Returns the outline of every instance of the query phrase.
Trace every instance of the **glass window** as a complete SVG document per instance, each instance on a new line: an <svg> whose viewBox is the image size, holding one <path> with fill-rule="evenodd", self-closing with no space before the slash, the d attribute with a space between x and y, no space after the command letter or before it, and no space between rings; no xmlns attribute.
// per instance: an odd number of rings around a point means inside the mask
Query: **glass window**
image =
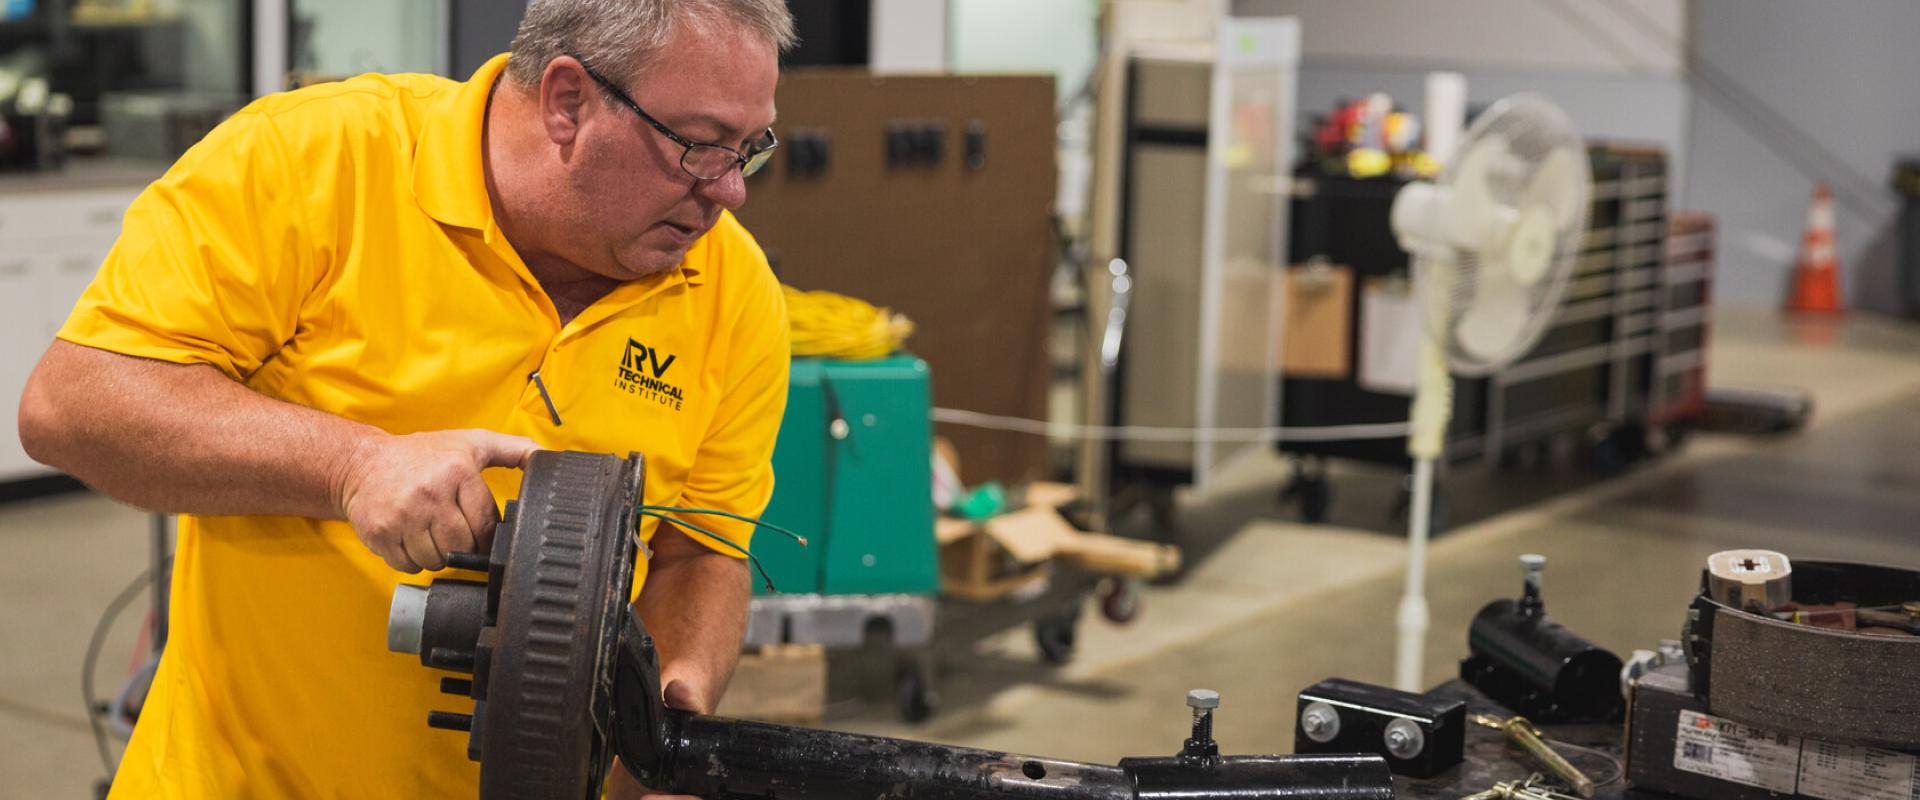
<svg viewBox="0 0 1920 800"><path fill-rule="evenodd" d="M447 2L431 0L294 0L292 4L291 60L295 72L322 77L348 77L369 72L415 72L448 74L447 57L445 50L448 11Z"/></svg>
<svg viewBox="0 0 1920 800"><path fill-rule="evenodd" d="M70 125L79 127L101 125L107 106L126 93L186 94L227 98L244 93L246 37L243 19L245 0L0 0L0 71L22 82L35 78L47 80L52 91L72 98Z"/></svg>

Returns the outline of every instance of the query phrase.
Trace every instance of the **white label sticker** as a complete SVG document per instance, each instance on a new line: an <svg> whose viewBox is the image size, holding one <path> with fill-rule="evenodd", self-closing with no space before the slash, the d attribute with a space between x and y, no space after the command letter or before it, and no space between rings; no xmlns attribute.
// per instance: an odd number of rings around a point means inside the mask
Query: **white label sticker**
<svg viewBox="0 0 1920 800"><path fill-rule="evenodd" d="M1801 741L1796 737L1771 733L1692 711L1681 711L1678 723L1674 764L1676 769L1790 795L1795 791Z"/></svg>
<svg viewBox="0 0 1920 800"><path fill-rule="evenodd" d="M1802 756L1799 792L1807 796L1829 800L1916 800L1915 783L1915 756L1879 749L1841 745L1818 740L1807 740Z"/></svg>

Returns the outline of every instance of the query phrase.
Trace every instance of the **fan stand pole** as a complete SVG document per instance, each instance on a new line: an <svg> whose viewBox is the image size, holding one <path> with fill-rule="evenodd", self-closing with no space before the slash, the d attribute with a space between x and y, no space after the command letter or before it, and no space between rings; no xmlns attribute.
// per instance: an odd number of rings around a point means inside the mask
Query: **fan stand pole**
<svg viewBox="0 0 1920 800"><path fill-rule="evenodd" d="M1398 608L1396 627L1398 636L1394 677L1395 687L1403 691L1420 692L1424 690L1422 676L1425 637L1429 626L1429 610L1425 595L1425 583L1434 476L1434 461L1429 458L1417 458L1413 466L1413 483L1409 519L1407 572L1405 578L1405 591Z"/></svg>
<svg viewBox="0 0 1920 800"><path fill-rule="evenodd" d="M1412 403L1408 452L1413 461L1413 485L1409 512L1408 555L1405 592L1399 604L1396 622L1397 638L1394 687L1407 692L1422 692L1425 637L1429 626L1429 607L1424 595L1435 466L1444 451L1445 435L1452 412L1453 384L1444 353L1430 333L1420 338L1414 398ZM1450 286L1451 265L1443 261L1433 261L1428 271L1429 286ZM1422 312L1437 317L1445 312L1432 290L1421 292L1428 305Z"/></svg>

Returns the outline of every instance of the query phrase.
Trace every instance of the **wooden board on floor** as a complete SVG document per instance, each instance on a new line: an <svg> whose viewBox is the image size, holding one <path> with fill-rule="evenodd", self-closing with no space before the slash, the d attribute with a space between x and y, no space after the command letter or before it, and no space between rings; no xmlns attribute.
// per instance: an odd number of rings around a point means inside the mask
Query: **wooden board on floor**
<svg viewBox="0 0 1920 800"><path fill-rule="evenodd" d="M826 691L826 659L824 646L817 644L769 645L742 655L731 683L716 712L716 716L798 725L816 725L824 718Z"/></svg>

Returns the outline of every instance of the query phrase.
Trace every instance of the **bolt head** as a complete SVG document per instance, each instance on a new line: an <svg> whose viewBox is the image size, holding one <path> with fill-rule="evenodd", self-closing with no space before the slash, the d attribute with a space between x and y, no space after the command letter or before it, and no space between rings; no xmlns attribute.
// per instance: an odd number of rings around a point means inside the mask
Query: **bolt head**
<svg viewBox="0 0 1920 800"><path fill-rule="evenodd" d="M1220 702L1220 696L1217 691L1202 689L1189 690L1187 697L1187 703L1190 708L1197 710L1210 710L1218 707Z"/></svg>
<svg viewBox="0 0 1920 800"><path fill-rule="evenodd" d="M1410 760L1419 755L1425 746L1425 736L1419 727L1407 718L1394 719L1386 728L1384 738L1388 752L1397 759Z"/></svg>
<svg viewBox="0 0 1920 800"><path fill-rule="evenodd" d="M1324 744L1336 738L1340 731L1340 720L1337 710L1323 702L1313 702L1303 709L1300 715L1300 722L1304 733L1310 740Z"/></svg>
<svg viewBox="0 0 1920 800"><path fill-rule="evenodd" d="M1525 554L1520 556L1520 561L1523 567L1531 572L1541 571L1546 567L1547 559L1544 555L1536 554Z"/></svg>

